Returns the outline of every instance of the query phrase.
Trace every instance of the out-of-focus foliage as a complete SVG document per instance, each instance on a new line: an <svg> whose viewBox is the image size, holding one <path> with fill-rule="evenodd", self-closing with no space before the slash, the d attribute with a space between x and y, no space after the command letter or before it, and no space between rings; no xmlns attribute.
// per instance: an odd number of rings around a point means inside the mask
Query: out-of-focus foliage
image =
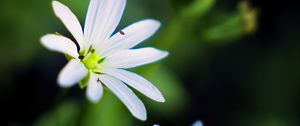
<svg viewBox="0 0 300 126"><path fill-rule="evenodd" d="M231 42L236 39L248 34L251 34L255 32L257 28L257 18L258 14L257 9L253 9L249 7L249 3L244 1L239 3L239 11L232 13L224 13L226 14L218 13L226 16L218 16L218 14L214 15L216 16L212 18L213 25L211 26L203 32L203 37L206 41L211 42L218 43Z"/></svg>
<svg viewBox="0 0 300 126"><path fill-rule="evenodd" d="M75 102L67 101L60 104L52 111L45 113L45 115L41 116L39 119L39 121L35 122L35 126L73 126L78 124L78 121L80 113L79 105Z"/></svg>
<svg viewBox="0 0 300 126"><path fill-rule="evenodd" d="M51 8L47 4L46 6L45 1L36 0L28 1L23 1L11 0L3 2L0 6L1 8L0 16L1 14L1 22L0 29L1 27L0 41L1 51L7 53L6 58L0 58L1 64L1 69L10 68L6 66L12 65L15 63L19 63L21 64L30 62L36 54L37 50L39 50L41 46L37 43L40 35L48 30L45 29L51 29L51 26L47 25L49 21L52 22L54 18L48 18L51 13L47 10ZM36 9L30 9L34 7Z"/></svg>
<svg viewBox="0 0 300 126"><path fill-rule="evenodd" d="M86 101L82 107L81 119L79 124L78 125L84 126L88 125L89 126L120 126L118 125L127 126L131 126L131 122L130 120L132 119L130 113L127 109L125 109L123 104L109 91L104 91L105 95L104 96L100 102L96 104L92 104L88 101Z"/></svg>
<svg viewBox="0 0 300 126"><path fill-rule="evenodd" d="M167 67L161 66L157 66L159 67L156 67L151 70L146 70L142 72L142 74L157 86L163 94L166 100L166 102L162 104L163 103L158 103L151 101L150 100L148 104L153 106L153 109L157 109L155 113L159 113L160 115L164 115L166 117L174 115L180 115L188 99L189 99L187 93L182 85L184 84L179 80L177 76L172 73L174 72L170 71ZM154 114L154 115L158 115L159 114Z"/></svg>
<svg viewBox="0 0 300 126"><path fill-rule="evenodd" d="M181 10L179 14L184 18L188 18L184 20L189 20L193 19L195 20L200 17L201 17L211 10L211 9L215 4L216 0L195 0L187 6Z"/></svg>

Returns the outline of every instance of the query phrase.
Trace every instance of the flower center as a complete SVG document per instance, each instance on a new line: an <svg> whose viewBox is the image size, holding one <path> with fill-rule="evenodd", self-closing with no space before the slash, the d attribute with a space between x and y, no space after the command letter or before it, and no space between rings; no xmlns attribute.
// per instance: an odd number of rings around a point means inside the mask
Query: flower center
<svg viewBox="0 0 300 126"><path fill-rule="evenodd" d="M101 58L96 54L92 52L91 52L89 53L88 54L88 55L84 57L84 59L82 61L84 65L85 65L87 69L92 70L90 71L95 72L99 71L101 60Z"/></svg>

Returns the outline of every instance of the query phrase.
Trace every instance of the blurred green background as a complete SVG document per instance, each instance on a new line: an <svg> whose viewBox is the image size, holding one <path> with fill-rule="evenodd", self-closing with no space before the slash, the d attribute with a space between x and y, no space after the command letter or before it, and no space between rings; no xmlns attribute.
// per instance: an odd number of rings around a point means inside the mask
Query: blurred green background
<svg viewBox="0 0 300 126"><path fill-rule="evenodd" d="M68 90L59 88L56 82L57 74L67 61L62 54L50 52L41 46L39 40L42 35L51 32L58 32L66 36L71 36L61 22L54 16L51 5L51 0L9 0L1 1L0 8L0 49L2 56L0 60L0 98L1 104L0 109L1 115L0 126L25 126L29 125L42 126L150 126L155 123L164 126L188 126L197 120L202 120L205 126L300 126L300 98L300 29L299 24L300 20L299 9L297 1L272 1L254 0L250 1L236 0L128 0L125 12L122 21L117 29L121 29L133 22L147 18L153 18L162 22L162 26L159 32L153 37L140 46L153 46L170 51L170 55L167 59L151 65L143 66L133 70L144 76L158 86L166 98L166 103L157 103L139 94L146 106L148 114L148 119L145 123L135 119L118 99L107 90L102 100L97 104L90 104L85 97L85 92L76 86ZM83 24L86 11L88 4L88 0L59 0L69 6Z"/></svg>

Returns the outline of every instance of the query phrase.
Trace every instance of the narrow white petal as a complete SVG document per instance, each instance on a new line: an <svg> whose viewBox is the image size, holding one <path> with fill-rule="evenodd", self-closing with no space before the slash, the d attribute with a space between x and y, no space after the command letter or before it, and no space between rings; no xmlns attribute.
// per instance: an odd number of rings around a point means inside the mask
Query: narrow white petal
<svg viewBox="0 0 300 126"><path fill-rule="evenodd" d="M70 32L74 37L77 41L81 48L84 46L83 33L82 28L77 18L68 7L57 1L53 1L52 3L55 15L59 18Z"/></svg>
<svg viewBox="0 0 300 126"><path fill-rule="evenodd" d="M101 72L108 74L117 78L121 80L130 86L134 88L143 94L154 100L158 101L159 102L164 102L165 100L162 94L161 93L152 83L145 79L141 76L131 72L121 69L105 69Z"/></svg>
<svg viewBox="0 0 300 126"><path fill-rule="evenodd" d="M96 46L102 42L103 41L109 38L119 23L121 19L126 4L126 0L91 0L88 10L85 26L84 35L85 40L89 42L93 45Z"/></svg>
<svg viewBox="0 0 300 126"><path fill-rule="evenodd" d="M43 36L41 39L41 44L48 49L54 51L60 52L68 55L73 57L74 58L78 58L77 48L74 42L67 38L66 37L52 34L50 34Z"/></svg>
<svg viewBox="0 0 300 126"><path fill-rule="evenodd" d="M138 97L134 94L132 90L127 87L123 82L111 76L107 75L100 75L99 77L100 79L104 84L109 89L122 101L132 114L132 115L141 120L146 120L147 116L146 114L146 110L144 105Z"/></svg>
<svg viewBox="0 0 300 126"><path fill-rule="evenodd" d="M86 93L87 97L91 102L96 103L100 100L103 94L103 88L101 83L98 79L97 75L92 73L91 71Z"/></svg>
<svg viewBox="0 0 300 126"><path fill-rule="evenodd" d="M88 71L85 67L80 61L76 59L73 59L69 61L67 65L63 68L58 77L58 82L61 87L68 87L72 86L81 80L87 75Z"/></svg>
<svg viewBox="0 0 300 126"><path fill-rule="evenodd" d="M157 61L167 56L168 54L168 52L163 51L155 49L156 48L141 48L139 49L135 49L123 50L106 57L104 61L103 62L103 66L105 66L111 68L131 68L146 64Z"/></svg>
<svg viewBox="0 0 300 126"><path fill-rule="evenodd" d="M152 19L146 19L148 20L143 20L135 23L122 30L111 37L109 41L106 41L107 43L103 49L99 49L104 51L99 53L99 55L104 56L105 56L118 51L131 48L142 42L150 37L158 30L160 26L160 22Z"/></svg>

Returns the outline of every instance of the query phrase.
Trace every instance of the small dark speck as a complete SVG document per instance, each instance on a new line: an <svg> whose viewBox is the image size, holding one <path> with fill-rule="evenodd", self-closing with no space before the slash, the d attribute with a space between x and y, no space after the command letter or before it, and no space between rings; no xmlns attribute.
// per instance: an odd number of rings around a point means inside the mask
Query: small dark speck
<svg viewBox="0 0 300 126"><path fill-rule="evenodd" d="M82 56L77 57L82 60L83 58L84 60L84 56L80 55Z"/></svg>
<svg viewBox="0 0 300 126"><path fill-rule="evenodd" d="M124 32L120 30L119 32L121 35L125 35L125 33Z"/></svg>
<svg viewBox="0 0 300 126"><path fill-rule="evenodd" d="M100 79L98 77L97 80L98 84L100 81Z"/></svg>

